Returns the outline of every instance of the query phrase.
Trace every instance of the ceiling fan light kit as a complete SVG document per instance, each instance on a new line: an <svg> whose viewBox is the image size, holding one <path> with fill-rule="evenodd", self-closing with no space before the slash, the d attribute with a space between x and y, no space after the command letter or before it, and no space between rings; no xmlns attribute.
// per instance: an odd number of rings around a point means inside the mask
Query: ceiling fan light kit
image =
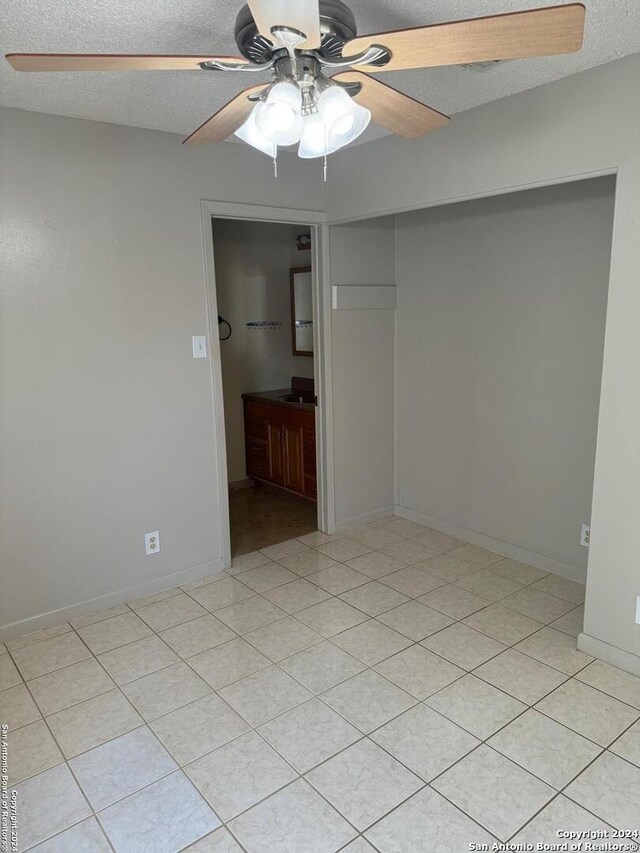
<svg viewBox="0 0 640 853"><path fill-rule="evenodd" d="M330 154L359 138L371 120L406 138L418 137L445 125L449 117L372 77L380 72L451 65L467 65L576 52L582 45L585 15L584 4L576 3L360 36L352 12L342 0L250 0L236 16L235 37L241 56L179 56L40 54L7 54L7 59L17 71L71 71L204 70L208 72L271 72L271 83L250 86L227 103L183 141L190 144L224 141L234 134L242 141L273 158L275 171L278 148L297 145L297 155L303 159L325 157Z"/></svg>

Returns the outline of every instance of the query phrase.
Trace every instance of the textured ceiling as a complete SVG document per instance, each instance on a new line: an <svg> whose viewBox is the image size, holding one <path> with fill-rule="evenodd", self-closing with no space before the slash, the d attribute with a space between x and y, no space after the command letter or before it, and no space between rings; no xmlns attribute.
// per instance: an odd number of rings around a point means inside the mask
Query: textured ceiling
<svg viewBox="0 0 640 853"><path fill-rule="evenodd" d="M23 0L1 0L0 49L4 52L50 52L195 54L199 53L238 54L233 38L234 20L243 0ZM0 105L187 134L243 87L264 79L266 75L201 72L49 73L19 73L0 60ZM574 55L504 62L483 73L460 67L442 68L381 74L380 78L435 108L450 115L640 51L640 0L583 0L588 8L584 48ZM360 34L553 5L560 0L350 0ZM362 139L370 139L387 133L381 128L370 128Z"/></svg>

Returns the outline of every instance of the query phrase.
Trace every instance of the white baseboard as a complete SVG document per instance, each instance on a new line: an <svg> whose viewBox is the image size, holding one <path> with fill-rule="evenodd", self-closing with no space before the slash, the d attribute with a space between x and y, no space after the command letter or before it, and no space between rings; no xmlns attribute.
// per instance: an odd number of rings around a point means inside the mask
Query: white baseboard
<svg viewBox="0 0 640 853"><path fill-rule="evenodd" d="M578 649L583 652L637 676L640 676L640 656L612 645L583 632L578 635L577 642Z"/></svg>
<svg viewBox="0 0 640 853"><path fill-rule="evenodd" d="M0 626L0 641L9 640L30 632L58 625L70 619L88 615L94 612L120 605L128 601L200 579L208 575L223 571L222 558L184 570L109 593L95 598L72 604L19 621Z"/></svg>
<svg viewBox="0 0 640 853"><path fill-rule="evenodd" d="M394 507L390 506L368 512L359 516L352 517L341 521L336 521L335 528L335 532L340 533L345 532L369 522L373 522L394 514Z"/></svg>
<svg viewBox="0 0 640 853"><path fill-rule="evenodd" d="M568 579L582 583L586 583L586 569L562 562L556 559L520 547L506 541L498 540L472 530L431 517L402 506L396 505L394 509L394 514L400 517L420 523L464 541L549 572L560 575Z"/></svg>

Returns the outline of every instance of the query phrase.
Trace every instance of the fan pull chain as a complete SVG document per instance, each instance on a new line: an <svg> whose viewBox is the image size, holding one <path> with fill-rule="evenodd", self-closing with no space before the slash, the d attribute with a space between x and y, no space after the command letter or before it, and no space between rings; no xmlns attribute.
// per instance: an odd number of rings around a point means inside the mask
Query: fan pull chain
<svg viewBox="0 0 640 853"><path fill-rule="evenodd" d="M274 179L277 179L278 175L277 162L277 157L278 147L276 143L274 143L273 163L274 175Z"/></svg>
<svg viewBox="0 0 640 853"><path fill-rule="evenodd" d="M327 178L327 157L326 152L324 156L323 169L323 180L326 184Z"/></svg>

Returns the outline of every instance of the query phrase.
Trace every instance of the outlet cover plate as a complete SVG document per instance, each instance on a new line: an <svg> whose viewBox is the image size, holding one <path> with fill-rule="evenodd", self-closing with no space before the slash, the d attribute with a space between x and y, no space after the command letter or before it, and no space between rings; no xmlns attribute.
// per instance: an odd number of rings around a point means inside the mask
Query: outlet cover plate
<svg viewBox="0 0 640 853"><path fill-rule="evenodd" d="M145 555L152 555L160 552L160 546L159 531L154 531L145 534L144 540L145 542Z"/></svg>

